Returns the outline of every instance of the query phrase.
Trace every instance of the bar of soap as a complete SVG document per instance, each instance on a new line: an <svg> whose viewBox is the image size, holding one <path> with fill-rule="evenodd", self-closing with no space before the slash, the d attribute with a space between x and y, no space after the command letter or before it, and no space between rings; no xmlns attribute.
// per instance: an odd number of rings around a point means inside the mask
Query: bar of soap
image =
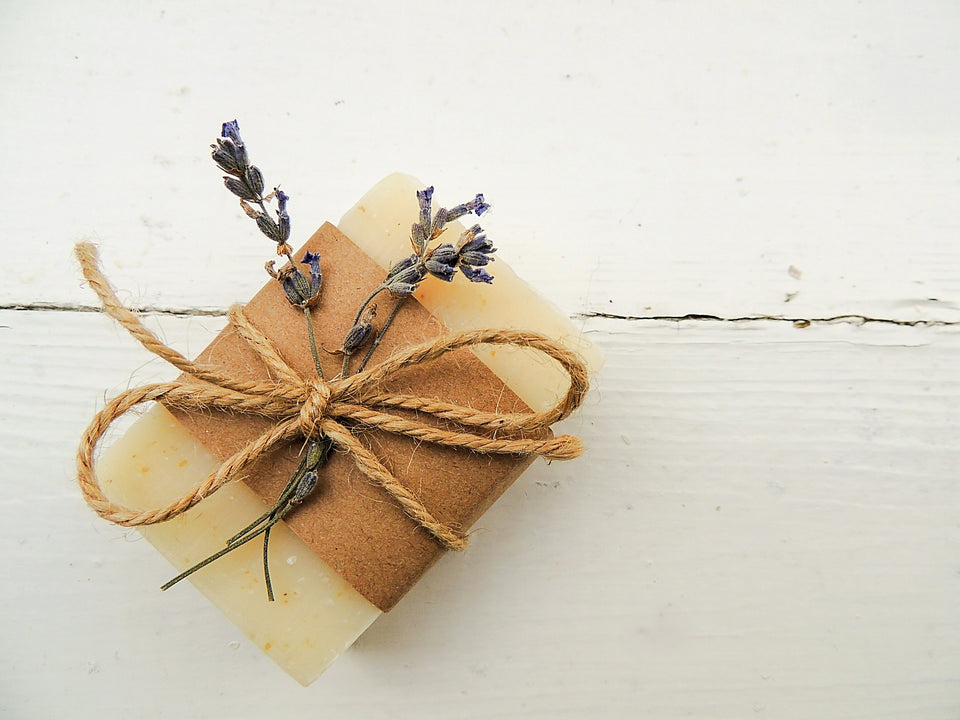
<svg viewBox="0 0 960 720"><path fill-rule="evenodd" d="M265 597L260 543L251 542L190 577L196 587L289 674L304 685L311 682L377 618L381 612L320 559L300 538L281 522L271 535L271 573L278 600L270 604ZM105 493L113 500L130 507L155 507L169 502L198 485L219 462L161 406L150 409L100 458L98 470ZM582 339L569 320L525 285L500 259L490 268L497 280L481 287L461 277L449 284L428 277L415 297L451 331L492 326L532 329L558 339L584 357L591 372L595 372L602 361L598 351ZM224 540L266 510L262 499L243 483L231 483L173 521L138 529L180 571L222 548ZM419 215L414 192L424 186L411 176L394 174L381 181L344 215L338 228L384 268L410 253L409 228ZM567 379L560 369L533 352L508 348L477 348L475 352L526 404L538 410L548 407L567 389ZM447 237L456 240L463 227L452 222Z"/></svg>

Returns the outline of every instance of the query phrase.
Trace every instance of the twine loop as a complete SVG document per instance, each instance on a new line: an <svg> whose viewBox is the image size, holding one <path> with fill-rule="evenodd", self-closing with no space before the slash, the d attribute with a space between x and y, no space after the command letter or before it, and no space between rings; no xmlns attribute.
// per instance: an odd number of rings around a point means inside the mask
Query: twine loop
<svg viewBox="0 0 960 720"><path fill-rule="evenodd" d="M192 362L162 342L142 324L136 314L121 304L101 269L96 247L82 242L74 249L85 277L99 297L105 311L148 350L202 383L187 381L147 385L125 391L96 414L81 439L77 457L78 479L85 500L101 517L119 525L134 526L162 522L178 516L227 483L242 476L243 470L278 444L295 439L325 436L338 448L350 454L357 468L372 482L385 490L419 526L447 549L461 550L468 541L455 529L435 518L411 490L404 486L352 432L351 427L375 428L419 440L484 453L532 455L561 460L578 457L584 448L578 439L567 434L546 439L523 438L524 433L544 428L570 414L581 403L589 384L585 367L579 357L548 338L535 333L490 329L451 333L398 352L380 364L349 377L328 381L302 378L282 357L273 342L250 322L239 308L231 309L230 320L239 335L254 349L276 380L249 381L226 376L220 369ZM228 458L195 489L166 506L148 510L129 509L111 501L103 494L92 462L99 442L112 423L140 404L159 401L170 407L193 411L226 410L269 417L276 424ZM489 412L418 396L381 391L382 384L406 368L429 362L455 350L481 344L493 344L532 348L559 362L571 379L567 394L553 407L543 412L511 413ZM445 421L446 428L390 412L397 409L414 411Z"/></svg>

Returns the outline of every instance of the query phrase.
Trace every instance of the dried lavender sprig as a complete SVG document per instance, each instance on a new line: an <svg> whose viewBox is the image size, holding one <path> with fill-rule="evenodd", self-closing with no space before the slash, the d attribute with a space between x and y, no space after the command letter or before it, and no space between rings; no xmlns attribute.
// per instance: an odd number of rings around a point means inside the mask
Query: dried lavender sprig
<svg viewBox="0 0 960 720"><path fill-rule="evenodd" d="M304 311L313 360L319 377L324 378L317 351L311 308L319 301L322 279L319 254L307 252L301 262L311 267L309 278L299 270L292 256L292 248L287 244L290 234L290 219L285 206L290 198L277 187L267 196L263 195L264 183L261 171L249 163L245 145L240 136L238 122L234 120L223 124L221 134L213 148L212 156L217 165L228 174L224 178L225 187L240 198L241 207L248 216L255 220L262 233L277 243L277 254L286 256L290 264L275 272L273 261L266 263L267 272L280 283L289 301ZM272 528L313 491L318 483L318 471L333 445L328 438L322 436L308 441L303 459L272 507L257 519L227 541L226 546L180 574L161 587L163 591L262 534L264 538L262 554L264 576L268 600L273 602L274 596L269 566L269 541ZM275 198L277 203L276 220L269 213L265 203ZM256 202L261 209L258 213L249 202Z"/></svg>
<svg viewBox="0 0 960 720"><path fill-rule="evenodd" d="M332 447L332 443L325 438L308 442L303 459L272 507L242 530L228 540L225 547L189 568L161 586L161 590L166 590L203 568L262 534L264 535L263 559L264 575L268 599L272 602L274 597L268 559L269 534L273 527L306 498L318 485L318 471Z"/></svg>
<svg viewBox="0 0 960 720"><path fill-rule="evenodd" d="M414 292L428 274L448 282L452 281L458 268L472 282L492 282L494 277L480 267L492 261L496 250L479 225L475 225L463 233L456 244L444 243L431 248L429 244L444 233L448 222L469 213L482 214L490 208L482 194L477 194L473 200L456 206L450 210L441 207L434 213L432 209L433 186L416 192L420 211L419 222L412 224L410 240L414 253L393 265L384 280L360 306L354 321L355 326L365 309L381 291L388 291L398 299L390 315L371 344L356 372L364 369L392 323L405 299ZM346 376L350 355L345 353L341 375Z"/></svg>
<svg viewBox="0 0 960 720"><path fill-rule="evenodd" d="M211 156L220 169L227 173L224 177L224 183L228 190L239 198L244 212L255 221L261 232L276 243L278 254L287 256L292 264L290 256L292 250L287 243L290 236L290 219L285 206L290 198L277 187L267 196L263 196L264 182L261 170L250 163L245 144L241 137L237 119L222 124L221 137L216 139L216 144L211 145L212 151ZM277 202L276 219L273 218L266 205L268 201L275 198ZM250 205L250 201L259 205L259 211Z"/></svg>
<svg viewBox="0 0 960 720"><path fill-rule="evenodd" d="M241 206L245 213L254 220L262 233L277 244L277 254L286 256L290 264L275 272L273 262L268 262L265 267L270 276L280 282L289 301L304 310L313 360L319 377L324 378L319 359L310 307L318 302L322 280L319 254L307 253L301 262L310 266L311 273L309 279L299 270L292 256L293 251L288 241L292 230L287 205L290 197L277 186L267 197L263 195L264 184L262 174L258 168L250 164L245 144L242 139L237 119L222 124L221 136L212 147L212 157L218 166L229 174L224 177L225 187L240 198ZM271 216L265 203L273 198L277 201L276 220ZM256 210L248 202L256 202L260 209Z"/></svg>

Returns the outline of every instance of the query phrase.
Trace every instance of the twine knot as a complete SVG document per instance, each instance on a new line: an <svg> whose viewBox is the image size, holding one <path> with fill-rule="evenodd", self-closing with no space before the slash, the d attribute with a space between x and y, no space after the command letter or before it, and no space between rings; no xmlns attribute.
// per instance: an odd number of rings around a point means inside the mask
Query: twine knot
<svg viewBox="0 0 960 720"><path fill-rule="evenodd" d="M331 395L330 386L322 380L316 379L307 384L306 396L299 412L299 428L304 437L317 438L321 435L321 426Z"/></svg>
<svg viewBox="0 0 960 720"><path fill-rule="evenodd" d="M380 364L344 379L304 379L286 363L271 340L250 323L239 308L231 311L230 320L239 335L253 348L277 380L260 382L242 380L224 375L220 370L192 362L163 343L140 322L138 316L120 303L100 267L96 247L84 242L74 248L84 275L99 297L105 311L146 348L203 384L181 381L137 387L120 394L95 415L83 436L78 453L78 481L86 501L102 517L117 524L131 526L157 523L176 517L228 482L280 442L322 435L353 458L357 468L372 482L385 490L418 525L448 549L464 549L467 540L455 530L435 518L411 490L407 489L349 429L356 426L374 428L424 441L484 453L535 455L555 460L575 458L583 451L579 439L566 435L534 440L523 436L564 418L581 403L589 384L586 369L579 357L552 340L536 333L490 329L451 333L399 352ZM197 488L165 507L141 511L114 504L102 492L92 462L98 443L112 423L138 405L148 402L161 402L170 407L194 411L226 410L262 415L276 420L276 425L232 455ZM512 413L488 412L427 398L381 391L382 384L406 368L430 362L452 351L480 344L509 345L534 349L558 362L570 377L570 388L554 407L542 412ZM399 408L445 420L452 430L390 412Z"/></svg>

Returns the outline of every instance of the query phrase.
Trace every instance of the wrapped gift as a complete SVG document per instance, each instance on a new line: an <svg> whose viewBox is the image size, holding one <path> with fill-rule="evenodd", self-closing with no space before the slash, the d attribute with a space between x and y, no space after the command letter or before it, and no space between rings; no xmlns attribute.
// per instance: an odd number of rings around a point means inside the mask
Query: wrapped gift
<svg viewBox="0 0 960 720"><path fill-rule="evenodd" d="M80 477L89 502L107 519L135 526L178 568L187 569L222 550L226 541L267 513L300 467L311 438L326 437L329 446L314 490L270 529L270 544L242 543L189 577L198 588L293 677L305 684L313 680L383 611L390 610L447 548L462 549L470 527L537 456L564 458L580 453L574 438L553 438L545 422L518 427L516 418L558 419L579 403L585 388L585 373L599 368L600 356L560 314L498 261L494 284L427 277L405 303L389 292L380 293L380 317L398 307L364 371L354 375L364 351L342 363L345 333L355 324L357 311L397 261L410 252L410 227L418 218L417 191L424 187L411 177L397 174L383 180L334 226L325 223L294 256L320 262L323 289L309 311L323 379L318 379L303 308L289 302L283 283L270 281L191 364L168 348L170 360L188 372L175 383L115 401L96 417L81 446ZM97 440L114 415L148 399L161 402L146 413L92 466ZM110 312L153 350L131 313L111 304L108 287L86 250L85 271ZM223 389L196 368L230 379ZM234 462L251 448L262 448L250 462ZM454 221L445 229L454 239L465 231ZM265 591L265 568L270 572L273 601ZM571 367L582 376L571 387Z"/></svg>

